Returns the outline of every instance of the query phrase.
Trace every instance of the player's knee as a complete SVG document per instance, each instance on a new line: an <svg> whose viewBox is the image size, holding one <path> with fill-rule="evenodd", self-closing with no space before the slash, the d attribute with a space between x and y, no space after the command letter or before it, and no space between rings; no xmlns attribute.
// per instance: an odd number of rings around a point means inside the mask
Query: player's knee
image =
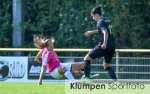
<svg viewBox="0 0 150 94"><path fill-rule="evenodd" d="M84 60L91 60L92 58L88 55L87 54L84 58Z"/></svg>
<svg viewBox="0 0 150 94"><path fill-rule="evenodd" d="M104 69L108 68L110 65L109 64L104 62L103 65Z"/></svg>
<svg viewBox="0 0 150 94"><path fill-rule="evenodd" d="M58 72L62 75L66 72L66 68L64 66L60 66L58 70Z"/></svg>

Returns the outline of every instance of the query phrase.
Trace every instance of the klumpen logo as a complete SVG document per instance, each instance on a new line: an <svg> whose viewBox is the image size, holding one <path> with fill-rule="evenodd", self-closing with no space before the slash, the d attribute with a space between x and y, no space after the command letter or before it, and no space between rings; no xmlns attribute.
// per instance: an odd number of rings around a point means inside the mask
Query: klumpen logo
<svg viewBox="0 0 150 94"><path fill-rule="evenodd" d="M0 61L0 81L3 81L7 79L8 77L9 71L9 67L7 65L6 66L4 62Z"/></svg>

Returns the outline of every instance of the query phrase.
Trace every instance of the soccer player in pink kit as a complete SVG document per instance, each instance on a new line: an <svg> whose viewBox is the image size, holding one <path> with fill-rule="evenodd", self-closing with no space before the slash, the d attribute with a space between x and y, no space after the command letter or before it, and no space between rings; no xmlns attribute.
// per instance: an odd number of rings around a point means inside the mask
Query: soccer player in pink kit
<svg viewBox="0 0 150 94"><path fill-rule="evenodd" d="M47 70L50 74L53 77L57 79L61 78L62 76L63 78L63 75L73 82L75 82L75 80L71 72L72 71L79 71L84 68L84 67L83 63L79 62L81 63L67 64L62 64L58 58L57 55L53 49L54 49L54 47L53 42L49 39L44 39L38 36L35 36L34 39L34 44L36 47L41 49L38 53L34 61L40 62L39 59L42 54L42 67L39 80L38 84L41 85L42 85L42 81L43 75L45 70L47 69ZM72 66L72 70L71 68Z"/></svg>

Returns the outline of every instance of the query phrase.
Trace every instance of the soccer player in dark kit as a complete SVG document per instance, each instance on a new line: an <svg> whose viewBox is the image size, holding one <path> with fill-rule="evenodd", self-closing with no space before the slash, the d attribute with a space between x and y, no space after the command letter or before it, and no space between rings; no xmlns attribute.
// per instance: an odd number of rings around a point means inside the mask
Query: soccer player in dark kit
<svg viewBox="0 0 150 94"><path fill-rule="evenodd" d="M95 30L85 32L84 35L88 37L93 34L98 33L100 39L98 45L87 54L84 58L84 65L85 63L84 70L85 77L84 80L88 79L87 80L91 77L90 76L91 65L90 62L91 60L97 58L104 57L104 60L103 65L104 69L108 72L109 76L114 80L118 79L117 78L116 75L114 71L110 66L109 63L110 63L115 52L115 40L112 34L111 33L111 23L110 19L107 18L102 16L101 6L98 6L94 8L91 11L91 15L94 21L95 20L97 23L97 29Z"/></svg>

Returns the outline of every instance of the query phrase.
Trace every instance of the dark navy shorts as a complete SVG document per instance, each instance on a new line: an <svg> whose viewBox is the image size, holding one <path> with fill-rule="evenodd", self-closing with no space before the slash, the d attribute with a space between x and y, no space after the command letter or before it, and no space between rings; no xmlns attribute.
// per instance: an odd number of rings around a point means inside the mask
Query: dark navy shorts
<svg viewBox="0 0 150 94"><path fill-rule="evenodd" d="M104 59L106 63L110 63L115 52L115 47L107 48L106 49L102 49L100 44L98 44L95 48L91 50L88 54L92 59L103 57L104 57Z"/></svg>

